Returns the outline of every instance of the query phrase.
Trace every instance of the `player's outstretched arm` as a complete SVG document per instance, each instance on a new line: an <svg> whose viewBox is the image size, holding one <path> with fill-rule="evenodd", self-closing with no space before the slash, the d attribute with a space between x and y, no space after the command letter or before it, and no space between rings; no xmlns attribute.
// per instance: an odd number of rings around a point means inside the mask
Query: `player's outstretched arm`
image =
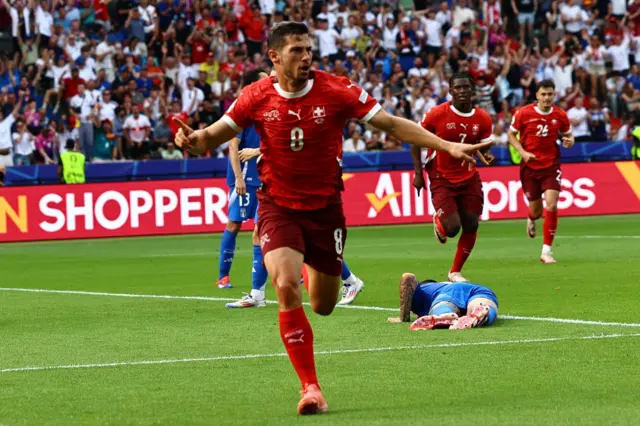
<svg viewBox="0 0 640 426"><path fill-rule="evenodd" d="M422 166L422 161L421 154L422 156L421 147L416 145L411 145L411 154L414 167L415 175L414 174L413 184L419 194L422 189L426 189L426 183L424 177Z"/></svg>
<svg viewBox="0 0 640 426"><path fill-rule="evenodd" d="M244 180L242 172L241 161L239 157L239 146L241 142L241 138L235 137L229 141L229 159L231 167L235 177L235 189L238 195L245 195L246 191L246 184Z"/></svg>
<svg viewBox="0 0 640 426"><path fill-rule="evenodd" d="M180 127L176 135L175 140L176 145L184 149L193 154L199 155L210 150L214 149L235 137L237 132L224 121L219 120L204 129L198 130L194 130L178 119L174 118Z"/></svg>
<svg viewBox="0 0 640 426"><path fill-rule="evenodd" d="M406 119L388 114L384 110L380 110L375 116L370 119L369 123L380 130L390 134L399 140L407 142L424 148L428 148L449 153L452 157L475 163L475 161L472 156L480 150L485 148L491 146L491 142L472 145L448 142L438 137L417 124ZM484 157L480 157L484 163Z"/></svg>

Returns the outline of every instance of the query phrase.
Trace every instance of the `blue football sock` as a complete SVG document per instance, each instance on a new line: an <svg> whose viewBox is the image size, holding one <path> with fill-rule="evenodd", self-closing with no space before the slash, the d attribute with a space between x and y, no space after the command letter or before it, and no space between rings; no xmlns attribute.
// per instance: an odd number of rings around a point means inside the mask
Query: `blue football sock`
<svg viewBox="0 0 640 426"><path fill-rule="evenodd" d="M352 273L351 272L345 260L343 258L342 263L342 267L341 278L343 281L350 277Z"/></svg>
<svg viewBox="0 0 640 426"><path fill-rule="evenodd" d="M265 284L267 279L268 274L266 269L263 263L263 257L261 249L259 245L253 245L253 255L252 278L252 290L256 290L264 292L265 288Z"/></svg>
<svg viewBox="0 0 640 426"><path fill-rule="evenodd" d="M237 235L227 230L225 230L223 234L220 247L219 266L219 279L229 275L233 260L236 246L236 239Z"/></svg>
<svg viewBox="0 0 640 426"><path fill-rule="evenodd" d="M433 309L430 313L432 315L439 315L444 314L455 313L455 309L450 305L445 303L441 303Z"/></svg>

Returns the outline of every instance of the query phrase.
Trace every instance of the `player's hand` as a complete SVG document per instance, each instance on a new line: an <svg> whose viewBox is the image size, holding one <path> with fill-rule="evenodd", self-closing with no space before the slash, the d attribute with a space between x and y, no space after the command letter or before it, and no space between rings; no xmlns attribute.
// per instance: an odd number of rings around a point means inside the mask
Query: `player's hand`
<svg viewBox="0 0 640 426"><path fill-rule="evenodd" d="M260 149L258 148L246 148L239 151L239 158L241 162L247 162L259 156L260 154Z"/></svg>
<svg viewBox="0 0 640 426"><path fill-rule="evenodd" d="M526 163L527 163L536 159L535 155L526 151L522 153L522 160Z"/></svg>
<svg viewBox="0 0 640 426"><path fill-rule="evenodd" d="M236 178L235 185L235 190L237 194L242 196L246 194L246 184L243 178L241 176L240 178Z"/></svg>
<svg viewBox="0 0 640 426"><path fill-rule="evenodd" d="M425 189L426 191L426 185L423 172L422 173L422 169L419 173L415 173L413 181L413 185L417 191L418 195L420 194L421 189Z"/></svg>
<svg viewBox="0 0 640 426"><path fill-rule="evenodd" d="M199 138L199 132L195 131L179 119L174 117L174 121L180 126L176 134L175 138L175 142L177 146L192 153L200 154L195 151L198 144Z"/></svg>
<svg viewBox="0 0 640 426"><path fill-rule="evenodd" d="M567 148L571 148L575 143L575 139L573 135L567 135L562 137L562 143L563 147Z"/></svg>
<svg viewBox="0 0 640 426"><path fill-rule="evenodd" d="M449 147L449 154L453 157L457 159L463 160L463 164L466 162L472 164L476 163L472 155L478 155L480 151L491 146L493 142L489 141L484 143L476 144L463 144L455 142L449 142L448 149ZM486 165L488 165L485 158L481 155L477 157Z"/></svg>
<svg viewBox="0 0 640 426"><path fill-rule="evenodd" d="M388 319L387 317L387 322L392 323L401 323L403 322L401 318L397 317L389 317Z"/></svg>

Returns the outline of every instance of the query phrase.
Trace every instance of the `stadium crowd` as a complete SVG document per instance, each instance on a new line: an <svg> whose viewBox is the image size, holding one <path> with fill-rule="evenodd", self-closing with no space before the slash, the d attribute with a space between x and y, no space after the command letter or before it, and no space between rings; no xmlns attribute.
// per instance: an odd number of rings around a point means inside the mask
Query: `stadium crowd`
<svg viewBox="0 0 640 426"><path fill-rule="evenodd" d="M349 77L377 99L386 111L418 121L429 108L450 99L447 80L454 72L467 71L476 79L476 103L493 115L495 143L505 145L514 107L533 101L536 81L552 77L558 89L557 104L568 111L577 140L628 140L640 117L640 0L502 0L451 0L440 3L421 0L390 0L386 3L352 0L263 0L251 3L239 0L0 0L0 30L5 30L8 48L1 50L0 77L0 161L4 166L54 163L71 138L92 162L126 159L179 159L186 155L172 144L175 128L171 117L179 117L195 128L207 126L221 116L238 94L244 72L256 68L270 69L266 51L266 35L272 23L287 20L305 21L312 30L316 69ZM344 152L402 149L401 142L351 121L345 129ZM225 156L224 146L209 156Z"/></svg>

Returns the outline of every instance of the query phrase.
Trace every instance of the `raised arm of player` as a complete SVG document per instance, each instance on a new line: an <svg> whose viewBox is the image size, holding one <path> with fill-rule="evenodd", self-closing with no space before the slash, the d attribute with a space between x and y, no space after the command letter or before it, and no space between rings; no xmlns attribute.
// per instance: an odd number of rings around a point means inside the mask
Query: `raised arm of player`
<svg viewBox="0 0 640 426"><path fill-rule="evenodd" d="M194 130L187 125L178 118L174 118L180 127L175 137L175 142L177 146L182 148L193 154L199 155L203 153L214 149L235 137L238 132L223 120L219 120L204 129Z"/></svg>
<svg viewBox="0 0 640 426"><path fill-rule="evenodd" d="M457 143L448 142L429 132L416 123L400 117L390 115L381 109L369 120L369 123L380 130L390 134L400 141L404 141L421 147L449 153L452 157L466 161L476 163L472 156L481 150L491 146L491 141L473 145L468 145ZM480 160L486 163L483 157L479 156Z"/></svg>

